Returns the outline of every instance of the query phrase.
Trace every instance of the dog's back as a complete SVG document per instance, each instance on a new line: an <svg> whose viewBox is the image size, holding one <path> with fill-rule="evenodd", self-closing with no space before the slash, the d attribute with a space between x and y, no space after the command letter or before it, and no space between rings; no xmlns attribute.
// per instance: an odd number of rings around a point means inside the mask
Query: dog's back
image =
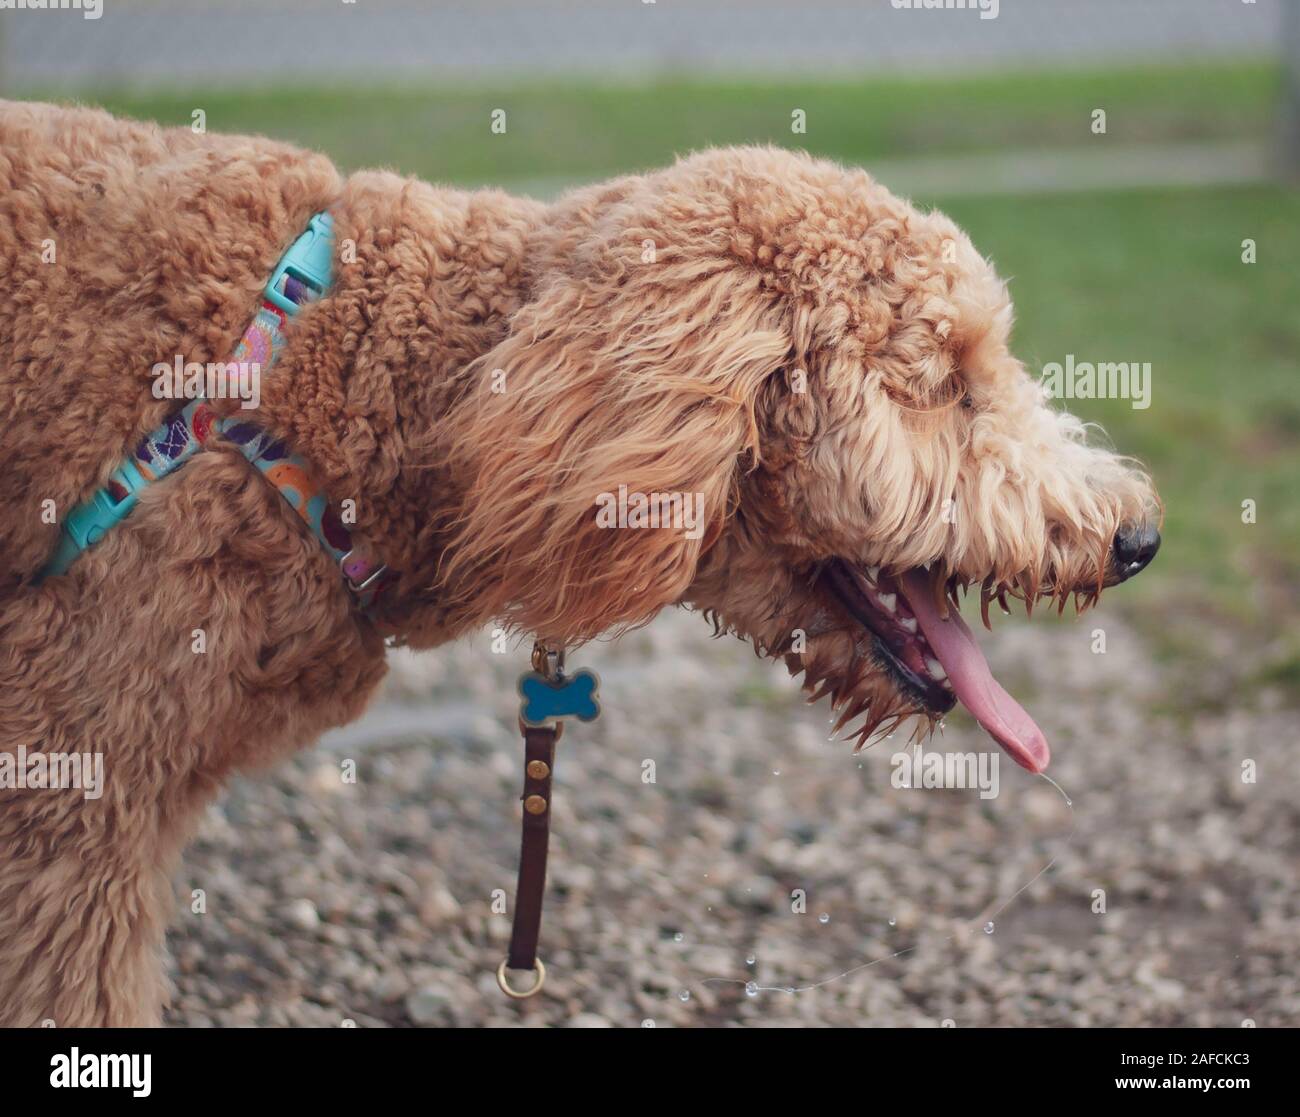
<svg viewBox="0 0 1300 1117"><path fill-rule="evenodd" d="M165 500L142 500L131 524L78 560L70 577L34 582L51 555L63 519L177 404L152 397L152 367L179 354L205 361L227 359L254 308L269 270L312 213L329 205L340 183L328 160L266 141L209 137L117 120L97 111L0 103L0 467L7 499L0 506L0 942L0 1025L156 1023L162 992L158 955L175 854L202 802L233 763L256 763L283 740L308 738L360 708L383 670L377 639L341 622L347 607L332 600L327 568L313 597L310 564L320 559L260 477L227 454L204 455L171 484ZM293 609L275 609L271 588L307 571L307 585ZM180 539L205 551L203 562L161 544ZM302 640L302 631L328 634L326 653Z"/></svg>
<svg viewBox="0 0 1300 1117"><path fill-rule="evenodd" d="M112 118L102 111L0 101L0 416L0 467L7 498L0 510L0 599L40 570L54 547L58 518L104 478L143 434L163 420L175 403L153 398L151 368L181 353L197 361L225 361L247 322L269 270L312 213L325 208L341 188L338 174L326 158L263 139L209 135Z"/></svg>
<svg viewBox="0 0 1300 1117"><path fill-rule="evenodd" d="M0 103L0 472L8 497L0 506L0 943L0 1026L55 1021L59 1026L156 1023L164 994L158 957L169 903L169 874L202 809L232 772L264 765L359 715L384 673L382 622L427 645L455 634L432 587L439 562L438 536L456 516L457 487L435 459L448 404L465 370L499 341L530 288L529 250L544 221L542 204L489 191L469 195L380 172L359 172L344 184L326 159L267 140L212 136L119 121L97 111ZM340 248L328 296L297 316L261 393L256 423L302 454L332 497L360 506L354 538L384 540L385 561L403 576L385 596L383 617L356 609L339 572L294 508L222 438L173 475L147 487L126 519L58 576L40 579L66 518L179 403L154 397L155 365L227 363L255 311L275 263L318 211L329 211ZM101 773L93 789L27 777L66 757ZM486 619L466 611L461 628Z"/></svg>

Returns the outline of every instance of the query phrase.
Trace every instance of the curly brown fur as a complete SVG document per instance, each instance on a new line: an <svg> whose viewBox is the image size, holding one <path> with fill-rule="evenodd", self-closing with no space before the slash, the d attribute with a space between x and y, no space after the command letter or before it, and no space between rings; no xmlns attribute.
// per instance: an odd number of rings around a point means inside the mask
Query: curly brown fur
<svg viewBox="0 0 1300 1117"><path fill-rule="evenodd" d="M499 617L522 631L571 642L646 621L667 604L692 605L786 663L867 727L924 712L879 669L868 637L817 585L819 565L834 557L901 570L929 564L941 594L953 580L1026 596L1100 590L1115 530L1154 514L1150 483L1131 463L1085 445L1081 425L1048 409L1007 346L1010 312L1005 289L951 221L919 213L861 173L772 148L704 152L666 170L576 191L551 207L493 192L463 193L371 171L342 180L325 158L262 139L206 136L117 120L96 111L0 102L0 466L9 498L0 511L0 748L104 753L107 790L97 801L73 791L0 791L0 1025L156 1023L165 997L159 962L172 866L200 811L230 773L265 764L359 714L383 674L383 638L429 647ZM357 502L357 535L402 575L371 618L352 608L335 569L280 497L232 449L219 447L147 491L131 515L61 577L39 580L60 530L42 511L74 506L175 406L150 395L155 362L227 360L276 260L314 211L333 213L341 255L330 295L295 318L256 417L310 460L333 499ZM595 498L624 484L631 491L703 493L705 530L602 531L595 519ZM191 651L194 629L206 632L206 653Z"/></svg>

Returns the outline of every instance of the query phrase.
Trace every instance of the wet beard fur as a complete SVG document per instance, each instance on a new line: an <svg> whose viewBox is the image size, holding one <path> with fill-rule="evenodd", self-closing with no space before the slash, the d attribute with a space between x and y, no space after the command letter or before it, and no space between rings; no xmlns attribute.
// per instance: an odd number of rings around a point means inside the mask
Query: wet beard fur
<svg viewBox="0 0 1300 1117"><path fill-rule="evenodd" d="M858 717L864 719L850 731L849 739L855 741L854 752L860 751L875 737L891 734L908 721L916 719L911 739L920 739L932 733L941 717L926 710L923 704L910 695L908 684L900 678L890 661L876 650L872 634L847 628L818 633L815 646L802 653L784 652L783 659L792 676L804 675L802 686L810 704L829 696L834 722L831 731L832 739Z"/></svg>
<svg viewBox="0 0 1300 1117"><path fill-rule="evenodd" d="M929 712L921 701L911 695L908 683L899 677L893 665L875 647L873 635L852 622L846 622L821 611L804 631L809 647L803 652L792 651L793 637L771 646L728 627L714 608L699 610L713 629L714 638L730 634L750 641L758 658L783 660L792 678L803 674L802 689L808 703L812 705L829 695L834 723L829 735L834 738L859 715L864 719L845 739L854 741L854 753L861 751L875 737L891 734L911 719L917 721L908 741L920 740L931 734L943 716Z"/></svg>
<svg viewBox="0 0 1300 1117"><path fill-rule="evenodd" d="M775 646L767 646L759 638L748 638L728 627L715 610L707 608L700 611L713 628L715 637L730 633L749 640L760 658L781 658L792 676L803 674L802 689L810 705L829 695L834 721L830 736L834 738L859 715L864 719L845 739L854 741L854 753L859 752L875 738L891 734L910 721L915 722L908 743L929 737L945 715L927 710L889 660L876 649L873 635L853 623L845 624L821 611L805 632L807 640L817 642L804 652L792 651L792 636ZM981 621L991 632L990 605L996 600L1005 616L1012 614L1008 597L1021 601L1029 617L1037 600L1053 600L1062 614L1072 596L1077 614L1095 606L1103 588L1100 576L1096 585L1081 589L1044 585L1031 575L1021 574L1001 578L991 575L979 586ZM950 609L960 612L960 603L973 583L936 563L930 567L931 586L939 614L946 617ZM772 619L785 613L786 601L775 601L771 609Z"/></svg>

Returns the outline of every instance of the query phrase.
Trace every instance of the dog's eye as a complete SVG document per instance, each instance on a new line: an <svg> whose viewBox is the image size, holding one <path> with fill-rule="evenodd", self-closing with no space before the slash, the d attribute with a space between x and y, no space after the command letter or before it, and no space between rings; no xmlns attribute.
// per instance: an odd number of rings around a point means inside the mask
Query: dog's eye
<svg viewBox="0 0 1300 1117"><path fill-rule="evenodd" d="M960 406L968 410L974 410L974 403L969 391L963 393L960 399Z"/></svg>

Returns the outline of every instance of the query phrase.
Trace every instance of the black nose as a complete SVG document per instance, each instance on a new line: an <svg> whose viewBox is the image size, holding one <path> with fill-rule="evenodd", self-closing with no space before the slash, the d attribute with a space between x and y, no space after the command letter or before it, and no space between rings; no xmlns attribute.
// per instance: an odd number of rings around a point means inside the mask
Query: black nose
<svg viewBox="0 0 1300 1117"><path fill-rule="evenodd" d="M1117 580L1121 582L1133 577L1147 567L1159 549L1161 538L1157 528L1146 523L1123 525L1114 538L1112 549L1112 561Z"/></svg>

